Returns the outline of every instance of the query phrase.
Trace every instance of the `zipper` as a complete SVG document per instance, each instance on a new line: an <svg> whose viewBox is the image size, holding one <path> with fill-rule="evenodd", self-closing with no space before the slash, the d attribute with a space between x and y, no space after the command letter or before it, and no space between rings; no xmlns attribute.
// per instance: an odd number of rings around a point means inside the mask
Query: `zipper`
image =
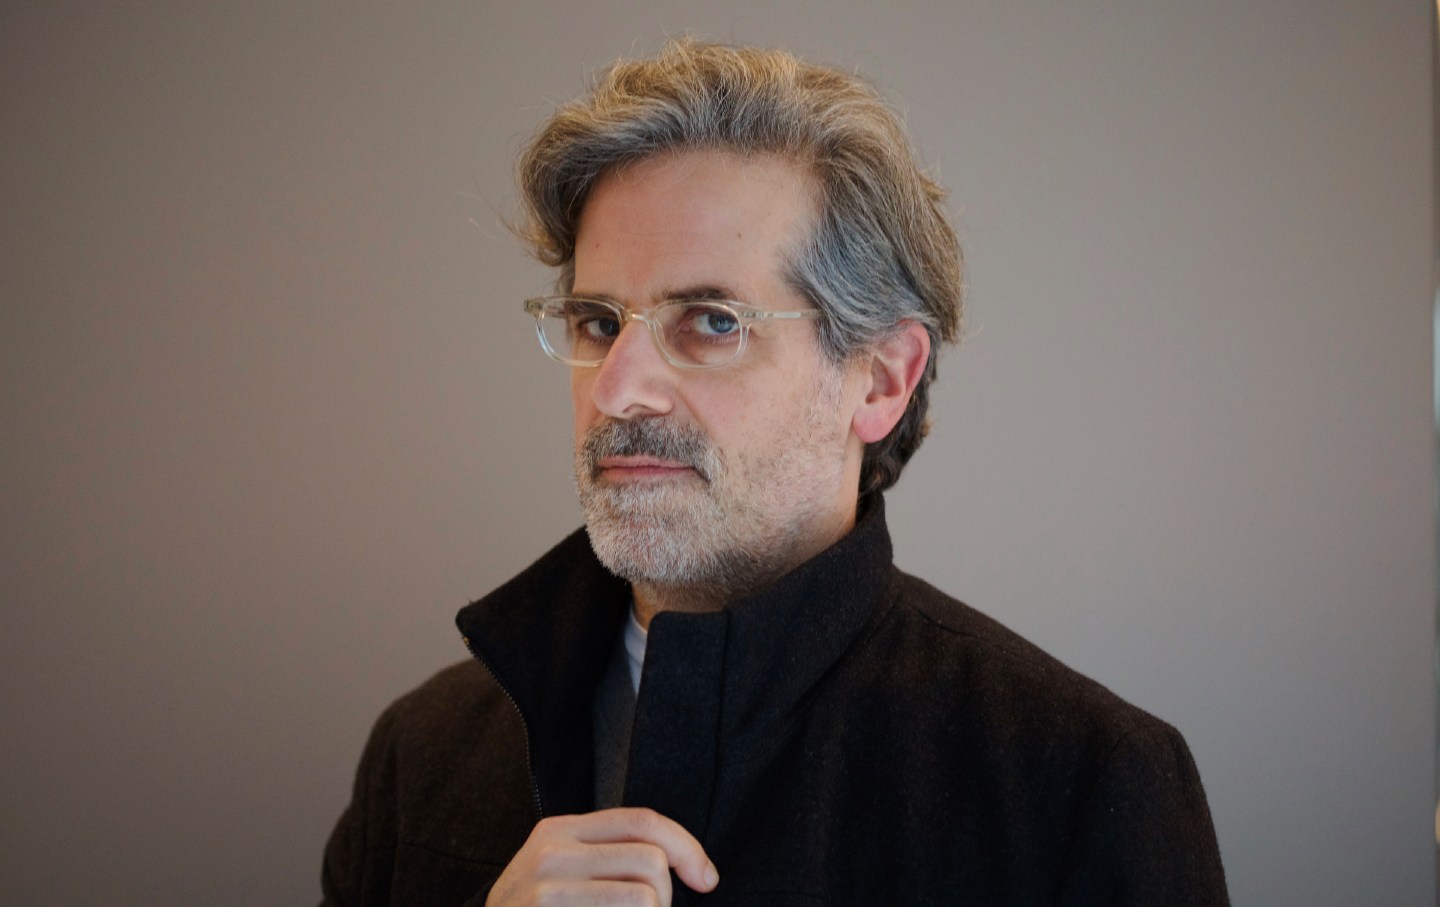
<svg viewBox="0 0 1440 907"><path fill-rule="evenodd" d="M535 765L531 743L531 733L524 713L519 704L506 686L502 683L493 669L485 659L477 653L468 636L462 634L462 638L467 649L471 655L490 676L514 708L521 721L525 737L526 762L529 773L534 809L537 821L545 817L538 783L538 777Z"/></svg>

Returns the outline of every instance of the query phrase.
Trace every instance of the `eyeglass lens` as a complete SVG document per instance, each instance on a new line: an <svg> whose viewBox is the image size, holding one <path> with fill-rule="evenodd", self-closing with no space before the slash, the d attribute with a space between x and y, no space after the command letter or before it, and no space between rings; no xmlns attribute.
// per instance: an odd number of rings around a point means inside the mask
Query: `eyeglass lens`
<svg viewBox="0 0 1440 907"><path fill-rule="evenodd" d="M657 329L653 332L670 358L682 364L697 367L717 367L733 361L738 354L742 340L742 324L736 312L723 304L703 301L678 301L661 304L644 316L644 320L654 322ZM547 345L561 357L575 362L594 363L604 359L624 324L625 312L617 305L600 301L577 299L559 299L548 302L540 323Z"/></svg>

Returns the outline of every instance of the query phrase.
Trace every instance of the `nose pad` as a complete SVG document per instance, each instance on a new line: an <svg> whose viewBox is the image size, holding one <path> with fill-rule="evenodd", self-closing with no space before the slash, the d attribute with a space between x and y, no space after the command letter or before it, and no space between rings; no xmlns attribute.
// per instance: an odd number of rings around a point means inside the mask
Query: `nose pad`
<svg viewBox="0 0 1440 907"><path fill-rule="evenodd" d="M631 418L669 412L673 403L671 395L675 370L664 358L657 346L649 325L637 319L629 319L623 326L602 362L596 369L591 394L597 409L613 418Z"/></svg>

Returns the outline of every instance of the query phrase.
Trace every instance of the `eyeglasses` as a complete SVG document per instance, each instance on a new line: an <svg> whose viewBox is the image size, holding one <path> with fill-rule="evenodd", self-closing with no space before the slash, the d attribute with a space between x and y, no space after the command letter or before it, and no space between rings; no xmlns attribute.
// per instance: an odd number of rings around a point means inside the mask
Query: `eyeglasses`
<svg viewBox="0 0 1440 907"><path fill-rule="evenodd" d="M569 366L598 367L628 321L641 321L649 326L654 343L667 362L681 369L714 369L730 365L743 354L750 326L756 321L818 319L822 313L814 309L795 311L767 311L729 300L669 300L646 312L634 312L610 300L565 296L531 298L524 302L524 310L536 317L537 331L543 349L552 358Z"/></svg>

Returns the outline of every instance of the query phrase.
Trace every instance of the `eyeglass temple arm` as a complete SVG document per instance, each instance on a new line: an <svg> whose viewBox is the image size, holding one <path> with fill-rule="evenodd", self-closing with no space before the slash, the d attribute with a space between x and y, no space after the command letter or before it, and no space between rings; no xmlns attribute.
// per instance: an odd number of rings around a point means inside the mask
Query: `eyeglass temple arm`
<svg viewBox="0 0 1440 907"><path fill-rule="evenodd" d="M814 309L794 311L771 311L741 310L742 316L752 320L787 319L817 319L823 317L823 312Z"/></svg>

